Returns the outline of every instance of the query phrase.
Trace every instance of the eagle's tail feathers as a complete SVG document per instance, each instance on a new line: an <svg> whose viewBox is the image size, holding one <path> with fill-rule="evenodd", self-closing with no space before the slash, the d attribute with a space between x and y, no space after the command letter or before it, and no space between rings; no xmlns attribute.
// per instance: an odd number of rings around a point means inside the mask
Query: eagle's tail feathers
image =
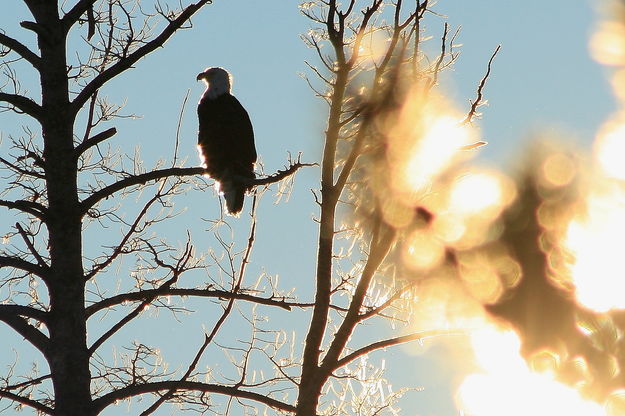
<svg viewBox="0 0 625 416"><path fill-rule="evenodd" d="M243 208L244 200L246 189L245 187L238 184L231 180L223 180L220 184L220 190L223 195L225 199L226 205L226 209L227 213L233 216L238 216Z"/></svg>
<svg viewBox="0 0 625 416"><path fill-rule="evenodd" d="M228 214L238 217L243 207L245 193L245 189L232 189L228 191L224 191L224 196L226 203L226 207Z"/></svg>

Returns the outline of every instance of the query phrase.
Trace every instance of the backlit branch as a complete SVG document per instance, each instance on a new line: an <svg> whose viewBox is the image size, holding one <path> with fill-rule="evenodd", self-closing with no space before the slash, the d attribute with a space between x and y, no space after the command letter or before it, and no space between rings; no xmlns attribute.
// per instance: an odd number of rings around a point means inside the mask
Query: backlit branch
<svg viewBox="0 0 625 416"><path fill-rule="evenodd" d="M120 243L114 248L112 253L105 258L102 262L93 265L92 270L86 274L85 279L88 280L94 277L99 272L108 266L121 254L122 254L127 243L130 238L137 230L140 222L153 204L157 201L161 199L163 196L160 189L143 207L123 237Z"/></svg>
<svg viewBox="0 0 625 416"><path fill-rule="evenodd" d="M200 167L192 168L170 168L152 171L137 175L131 175L99 190L94 192L88 197L81 202L81 214L85 214L89 209L102 200L107 198L119 191L132 186L146 184L148 182L175 176L190 176L201 175L204 173L204 169Z"/></svg>
<svg viewBox="0 0 625 416"><path fill-rule="evenodd" d="M191 381L163 381L129 386L116 390L103 396L93 401L94 411L99 412L108 406L120 400L148 393L157 393L164 390L178 390L195 391L199 393L215 393L242 399L249 399L276 409L288 412L295 412L294 406L272 398L266 395L239 389L235 387Z"/></svg>
<svg viewBox="0 0 625 416"><path fill-rule="evenodd" d="M96 340L89 348L89 354L93 354L104 342L124 326L135 318L153 301L158 297L158 291L151 296L146 297L140 305L114 325ZM175 267L165 265L158 257L157 251L153 251L156 263L161 267L173 269L173 276L162 284L159 289L165 289L169 288L177 282L181 274L185 271L186 265L192 257L192 246L187 242L184 252L179 259Z"/></svg>
<svg viewBox="0 0 625 416"><path fill-rule="evenodd" d="M477 114L477 110L482 103L483 99L483 89L490 75L491 71L491 66L494 59L498 53L501 47L499 44L490 58L487 67L487 71L480 83L477 90L477 96L475 101L471 103L471 107L469 112L463 123L464 124L470 123Z"/></svg>
<svg viewBox="0 0 625 416"><path fill-rule="evenodd" d="M66 32L78 21L81 16L87 12L92 9L97 0L79 0L70 10L70 11L65 14L62 19Z"/></svg>
<svg viewBox="0 0 625 416"><path fill-rule="evenodd" d="M15 226L23 240L27 246L32 255L34 256L37 261L39 266L43 269L48 270L48 265L41 256L34 246L28 235L22 226L18 223L16 223Z"/></svg>
<svg viewBox="0 0 625 416"><path fill-rule="evenodd" d="M349 354L346 355L337 361L332 370L333 371L348 364L358 358L371 352L391 346L398 345L417 340L422 341L426 339L440 336L453 335L462 335L462 332L453 332L447 331L434 330L428 331L420 332L375 342L364 347L358 349Z"/></svg>
<svg viewBox="0 0 625 416"><path fill-rule="evenodd" d="M234 305L235 298L231 297L229 300L220 317L216 322L209 334L205 334L205 338L202 344L191 363L188 367L187 370L180 379L178 383L186 382L196 367L205 350L213 340L230 314ZM257 197L254 195L252 209L252 223L247 245L241 263L236 281L233 281L232 293L238 293L242 285L243 279L245 275L245 271L251 254L256 233L256 226L257 216L256 218ZM156 410L164 403L171 398L178 389L171 388L146 410L140 416L147 416L151 414ZM236 385L235 388L241 387Z"/></svg>
<svg viewBox="0 0 625 416"><path fill-rule="evenodd" d="M154 289L142 290L137 292L120 294L97 302L87 307L86 312L88 317L104 309L130 301L141 301L145 299L165 296L204 297L224 299L233 299L255 303L270 306L275 306L286 310L290 310L294 307L299 307L312 306L312 304L291 303L275 297L261 297L243 293L234 293L225 290L221 290L190 288L164 288L160 289Z"/></svg>
<svg viewBox="0 0 625 416"><path fill-rule="evenodd" d="M205 174L204 168L198 167L192 168L171 168L156 170L137 175L131 175L99 190L93 193L81 202L81 213L84 214L91 208L100 201L109 197L119 191L132 186L145 184L149 182L169 177L196 176ZM241 177L237 177L237 181L250 186L257 186L266 185L278 182L293 174L302 167L313 166L317 164L304 163L296 162L284 170L280 171L273 175L267 177L252 180Z"/></svg>
<svg viewBox="0 0 625 416"><path fill-rule="evenodd" d="M373 232L370 245L371 249L362 273L350 302L349 309L344 319L336 333L326 356L323 360L322 366L329 372L345 347L355 327L360 321L360 311L372 279L391 248L393 242L396 234L394 229L386 229L385 226L378 224Z"/></svg>

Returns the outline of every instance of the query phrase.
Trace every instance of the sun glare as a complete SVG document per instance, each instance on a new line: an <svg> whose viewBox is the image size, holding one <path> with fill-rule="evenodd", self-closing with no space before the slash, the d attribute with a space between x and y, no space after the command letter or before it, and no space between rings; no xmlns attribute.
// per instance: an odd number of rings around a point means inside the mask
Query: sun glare
<svg viewBox="0 0 625 416"><path fill-rule="evenodd" d="M610 122L602 129L595 142L595 156L605 174L616 179L625 180L625 163L623 163L623 155L625 155L625 123Z"/></svg>
<svg viewBox="0 0 625 416"><path fill-rule="evenodd" d="M613 21L606 21L601 24L595 34L591 36L590 43L590 50L594 59L602 64L614 66L625 64L625 26L621 22Z"/></svg>
<svg viewBox="0 0 625 416"><path fill-rule="evenodd" d="M409 156L406 165L406 176L408 185L414 190L420 190L430 182L434 176L443 171L452 161L458 153L460 147L470 142L471 136L467 126L461 125L457 119L448 115L443 115L433 119L425 134L418 143Z"/></svg>
<svg viewBox="0 0 625 416"><path fill-rule="evenodd" d="M388 132L388 144L387 149L388 165L392 171L394 192L405 194L422 195L427 192L439 175L446 171L454 163L472 156L475 152L463 152L461 147L477 142L477 133L475 127L461 122L463 118L442 96L432 96L424 101L420 90L415 90L408 96L397 117L385 120L382 128ZM419 198L406 202L416 204Z"/></svg>
<svg viewBox="0 0 625 416"><path fill-rule="evenodd" d="M480 172L461 176L455 180L452 186L450 197L450 208L453 212L470 215L482 212L498 205L502 202L503 197L501 188L502 184L496 176L484 172Z"/></svg>
<svg viewBox="0 0 625 416"><path fill-rule="evenodd" d="M565 240L565 247L572 252L574 258L570 266L571 277L575 286L575 290L578 301L586 307L599 312L625 308L625 299L622 294L625 293L625 275L623 268L622 250L625 245L625 194L621 186L614 184L608 185L600 193L596 191L587 197L586 204L586 213L573 220L568 227Z"/></svg>
<svg viewBox="0 0 625 416"><path fill-rule="evenodd" d="M458 407L467 414L474 416L498 416L502 415L515 416L551 416L556 415L579 416L604 416L605 412L600 404L583 399L576 390L557 382L549 372L541 373L535 372L530 369L520 354L520 340L514 331L500 329L491 324L486 323L483 329L475 331L471 334L471 343L476 362L482 370L469 375L463 380L458 391Z"/></svg>

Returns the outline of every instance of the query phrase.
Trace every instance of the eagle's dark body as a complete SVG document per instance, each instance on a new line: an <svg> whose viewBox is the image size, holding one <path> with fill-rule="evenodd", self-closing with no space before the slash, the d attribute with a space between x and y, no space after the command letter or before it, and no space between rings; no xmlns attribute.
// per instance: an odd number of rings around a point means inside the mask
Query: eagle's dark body
<svg viewBox="0 0 625 416"><path fill-rule="evenodd" d="M219 182L220 190L224 194L227 211L232 215L237 215L242 210L245 192L249 189L249 185L245 183L245 179L254 179L254 164L257 158L252 125L248 113L236 98L229 93L229 81L226 92L209 93L211 86L211 74L205 77L210 86L198 104L199 129L198 138L198 146L205 165L206 171L210 177ZM198 76L198 80L203 75L215 70L225 71L220 68L212 68Z"/></svg>

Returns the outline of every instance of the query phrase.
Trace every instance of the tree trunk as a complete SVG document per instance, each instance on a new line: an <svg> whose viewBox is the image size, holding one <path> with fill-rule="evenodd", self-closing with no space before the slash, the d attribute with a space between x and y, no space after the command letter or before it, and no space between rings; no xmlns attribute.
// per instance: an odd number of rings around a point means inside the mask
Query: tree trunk
<svg viewBox="0 0 625 416"><path fill-rule="evenodd" d="M40 74L41 78L43 114L41 121L44 144L44 157L49 213L46 220L49 237L49 246L51 273L48 284L50 300L50 315L49 326L50 344L46 356L50 366L54 390L56 415L91 415L89 356L86 341L86 324L84 294L85 285L82 260L81 222L77 186L77 164L73 156L73 134L74 114L70 107L66 57L66 46L67 34L60 21L56 2L40 2L37 7L36 19L41 29L38 38L42 61Z"/></svg>

